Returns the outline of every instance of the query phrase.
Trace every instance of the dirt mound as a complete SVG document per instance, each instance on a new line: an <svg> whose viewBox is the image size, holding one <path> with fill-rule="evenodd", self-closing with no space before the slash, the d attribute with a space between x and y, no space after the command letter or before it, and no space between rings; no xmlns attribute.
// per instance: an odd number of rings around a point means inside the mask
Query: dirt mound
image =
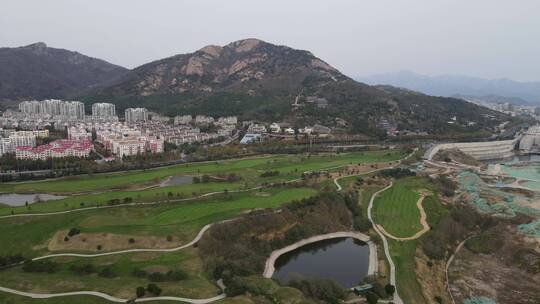
<svg viewBox="0 0 540 304"><path fill-rule="evenodd" d="M525 242L516 232L514 227L509 226L503 227L499 226L484 232L476 238L471 238L457 255L454 262L449 270L450 286L453 295L457 303L461 303L468 298L481 296L493 299L500 304L519 304L540 303L540 255L534 248L535 244Z"/></svg>
<svg viewBox="0 0 540 304"><path fill-rule="evenodd" d="M460 149L450 149L446 150L441 150L432 158L437 161L442 161L449 162L451 161L467 165L481 167L485 167L486 165L467 154L463 153Z"/></svg>
<svg viewBox="0 0 540 304"><path fill-rule="evenodd" d="M105 252L112 251L135 248L170 248L179 246L182 244L177 237L172 237L169 242L166 237L146 236L124 235L108 233L81 233L68 238L68 230L59 230L49 242L47 247L49 251L72 251L95 252Z"/></svg>

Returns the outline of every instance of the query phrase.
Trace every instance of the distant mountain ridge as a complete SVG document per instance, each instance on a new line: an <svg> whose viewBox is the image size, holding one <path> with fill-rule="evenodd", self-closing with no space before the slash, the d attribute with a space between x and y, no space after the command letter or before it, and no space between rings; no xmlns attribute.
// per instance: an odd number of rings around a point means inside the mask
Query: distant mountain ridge
<svg viewBox="0 0 540 304"><path fill-rule="evenodd" d="M178 114L239 115L243 119L253 119L267 121L286 121L299 126L316 123L328 126L337 126L336 121L347 121L347 130L357 133L374 134L381 131L380 122L384 121L400 129L428 131L432 133L459 132L481 129L506 119L504 115L459 99L435 97L395 88L370 86L356 81L344 75L324 61L314 56L311 52L273 44L257 39L244 39L221 46L210 45L188 54L181 54L148 63L134 69L114 85L100 90L87 100L113 100L120 108L130 106L142 106L172 115ZM310 95L325 99L328 105L321 108L308 102ZM459 117L459 123L448 125L448 121L454 117ZM300 106L293 106L296 100Z"/></svg>
<svg viewBox="0 0 540 304"><path fill-rule="evenodd" d="M0 92L8 92L20 98L72 97L90 103L98 101L115 103L120 113L124 108L140 106L168 115L189 114L200 114L216 116L236 115L245 120L275 121L288 122L297 127L318 124L334 128L338 132L382 136L386 133L385 128L427 132L431 134L449 134L476 133L488 130L504 121L510 120L508 116L459 99L428 96L417 92L386 86L370 86L351 79L308 51L300 50L255 39L244 39L221 46L209 45L189 54L181 54L154 61L129 70L73 52L51 48L41 44L18 48L0 50L0 70L4 71L4 65L12 72L2 75L10 81L0 80L2 86ZM10 57L14 58L11 63L5 60Z"/></svg>
<svg viewBox="0 0 540 304"><path fill-rule="evenodd" d="M451 96L460 95L480 97L483 96L497 96L511 98L520 98L531 104L540 104L540 82L520 82L507 79L485 79L473 77L454 75L428 76L408 71L399 71L401 72L372 75L364 77L356 77L357 81L362 81L372 85L382 84L396 86L418 91L427 94L438 96Z"/></svg>
<svg viewBox="0 0 540 304"><path fill-rule="evenodd" d="M274 87L280 88L284 86L297 89L303 79L308 78L319 81L332 81L343 80L347 78L325 62L317 58L307 51L297 50L284 46L278 46L256 39L245 39L223 46L209 45L189 54L180 54L145 64L132 70L124 82L108 91L115 94L133 94L143 96L147 96L159 94L177 94L186 92L197 93L207 93L231 90L256 90L262 88L268 89Z"/></svg>
<svg viewBox="0 0 540 304"><path fill-rule="evenodd" d="M0 100L40 99L45 98L62 98L85 91L98 86L107 84L125 74L128 70L100 59L92 58L73 51L48 47L45 43L40 42L26 46L13 48L0 48Z"/></svg>

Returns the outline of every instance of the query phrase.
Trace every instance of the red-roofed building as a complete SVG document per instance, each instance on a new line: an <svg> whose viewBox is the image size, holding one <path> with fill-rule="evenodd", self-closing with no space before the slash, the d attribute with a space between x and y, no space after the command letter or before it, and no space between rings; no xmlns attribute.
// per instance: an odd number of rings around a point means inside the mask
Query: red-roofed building
<svg viewBox="0 0 540 304"><path fill-rule="evenodd" d="M61 140L57 140L45 145L41 145L34 148L30 146L21 146L16 148L16 159L30 159L35 160L39 159L44 160L48 158L77 157L81 158L84 157L88 157L93 149L93 145L91 141L87 140L67 140L63 139Z"/></svg>

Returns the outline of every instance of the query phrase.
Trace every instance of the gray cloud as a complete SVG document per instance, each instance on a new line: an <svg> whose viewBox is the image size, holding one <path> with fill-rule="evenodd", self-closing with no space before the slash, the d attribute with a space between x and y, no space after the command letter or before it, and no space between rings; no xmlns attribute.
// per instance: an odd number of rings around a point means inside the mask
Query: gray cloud
<svg viewBox="0 0 540 304"><path fill-rule="evenodd" d="M132 0L33 0L2 0L0 6L0 46L17 46L43 41L52 46L74 50L131 68L155 59L193 51L207 44L225 44L235 40L252 37L311 51L348 75L365 75L405 69L427 74L452 73L491 78L507 77L519 80L540 80L540 20L538 16L540 1L534 0L507 1L499 0L329 0L274 0L270 1L250 0L169 0L146 1Z"/></svg>

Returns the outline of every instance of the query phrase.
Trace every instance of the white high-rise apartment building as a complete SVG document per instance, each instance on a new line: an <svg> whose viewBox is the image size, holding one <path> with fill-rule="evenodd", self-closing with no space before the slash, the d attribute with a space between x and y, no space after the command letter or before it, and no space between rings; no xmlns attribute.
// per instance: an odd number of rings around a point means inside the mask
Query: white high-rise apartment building
<svg viewBox="0 0 540 304"><path fill-rule="evenodd" d="M125 111L125 119L126 123L133 123L143 121L147 121L148 119L148 112L146 108L127 108Z"/></svg>
<svg viewBox="0 0 540 304"><path fill-rule="evenodd" d="M62 116L74 119L84 119L85 113L85 108L83 103L78 101L47 100L41 101L24 101L19 104L19 110L23 113L33 115L31 114L45 115L58 116Z"/></svg>
<svg viewBox="0 0 540 304"><path fill-rule="evenodd" d="M115 105L110 103L94 103L92 106L92 116L96 118L100 118L111 117L116 116Z"/></svg>

